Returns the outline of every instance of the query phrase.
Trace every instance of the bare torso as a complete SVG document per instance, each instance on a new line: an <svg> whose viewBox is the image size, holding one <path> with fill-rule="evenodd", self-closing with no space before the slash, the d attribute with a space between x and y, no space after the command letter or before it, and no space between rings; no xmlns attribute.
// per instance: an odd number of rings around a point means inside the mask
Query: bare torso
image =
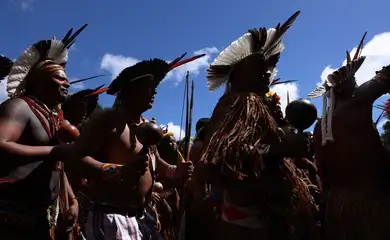
<svg viewBox="0 0 390 240"><path fill-rule="evenodd" d="M0 175L5 176L18 167L31 162L44 161L25 178L19 181L15 184L9 187L1 188L0 193L0 199L7 199L24 204L35 206L35 208L47 208L58 195L59 181L59 177L55 161L48 161L48 158L43 158L23 157L1 152L1 160ZM23 145L36 146L49 146L54 145L54 141L50 139L41 123L36 116L30 109L26 102L21 99L14 99L2 104L12 108L16 111L20 112L20 118L24 118L24 120L20 119L21 122L26 122L25 127L21 131L21 135L16 142ZM4 106L2 106L2 111L4 110ZM47 119L45 124L48 124Z"/></svg>
<svg viewBox="0 0 390 240"><path fill-rule="evenodd" d="M149 166L146 170L145 174L140 177L137 181L130 186L122 184L109 183L98 179L91 179L90 187L89 191L91 200L96 201L109 203L111 204L133 208L142 208L147 200L151 191L153 181L151 169L152 169L152 164L149 157ZM102 162L119 164L124 165L133 163L137 160L137 156L143 148L143 146L137 139L126 123L119 123L106 139L102 146L94 157L97 160ZM136 186L135 188L131 187Z"/></svg>

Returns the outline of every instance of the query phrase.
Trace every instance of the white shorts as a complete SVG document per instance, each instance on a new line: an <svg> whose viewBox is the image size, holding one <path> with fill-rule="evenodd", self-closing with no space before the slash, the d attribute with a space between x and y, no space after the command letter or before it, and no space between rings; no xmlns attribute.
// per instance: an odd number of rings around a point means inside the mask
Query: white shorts
<svg viewBox="0 0 390 240"><path fill-rule="evenodd" d="M142 240L142 235L140 231L136 217L130 217L126 215L110 213L105 213L101 212L94 210L96 211L89 211L86 227L86 239L91 240Z"/></svg>

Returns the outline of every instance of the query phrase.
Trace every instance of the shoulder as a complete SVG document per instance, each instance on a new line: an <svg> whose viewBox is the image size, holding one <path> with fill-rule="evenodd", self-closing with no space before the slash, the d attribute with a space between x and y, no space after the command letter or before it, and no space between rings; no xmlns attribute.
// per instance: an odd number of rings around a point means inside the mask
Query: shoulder
<svg viewBox="0 0 390 240"><path fill-rule="evenodd" d="M85 124L86 125L91 125L95 126L100 125L112 125L109 123L112 123L119 117L117 111L114 109L105 109L103 110L94 112L89 118Z"/></svg>
<svg viewBox="0 0 390 240"><path fill-rule="evenodd" d="M23 100L19 98L14 98L16 99L10 99L4 102L0 105L0 118L3 119L18 119L20 120L29 118L31 114L30 115L31 111L27 103Z"/></svg>

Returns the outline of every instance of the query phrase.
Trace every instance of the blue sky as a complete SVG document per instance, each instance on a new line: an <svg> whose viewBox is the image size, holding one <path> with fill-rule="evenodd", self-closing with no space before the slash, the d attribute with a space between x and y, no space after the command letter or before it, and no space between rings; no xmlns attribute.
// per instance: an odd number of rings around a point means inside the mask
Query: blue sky
<svg viewBox="0 0 390 240"><path fill-rule="evenodd" d="M281 57L278 76L284 79L298 79L297 85L287 86L294 96L305 97L321 80L321 74L327 65L337 69L345 59L345 50L351 50L358 42L364 31L368 31L366 44L376 35L390 31L386 18L390 2L383 0L361 1L345 0L341 1L291 0L258 1L252 0L233 1L229 0L197 0L189 1L167 0L148 0L140 1L118 0L70 0L66 1L40 0L1 0L0 19L2 26L0 53L15 59L29 46L38 40L50 38L54 35L61 39L70 27L78 28L85 23L90 24L78 38L75 47L70 53L67 69L68 74L71 79L106 73L105 77L87 82L83 87L90 88L103 84L109 84L118 69L139 60L155 57L171 60L184 52L191 54L202 49L210 54L209 58L187 67L194 71L191 75L195 82L194 125L197 119L210 116L215 105L223 90L212 93L208 92L205 76L206 65L216 57L217 50L222 50L248 30L260 26L273 27L279 22L286 20L295 10L301 10L301 14L284 39L286 48ZM180 124L185 69L178 70L167 78L159 87L154 108L146 113L146 117L156 117L160 125L172 122L175 126ZM380 44L390 42L390 35L382 34L382 40L370 47L377 62L369 63L363 77L384 65L390 63L390 56ZM107 107L112 104L113 98L103 94L100 99L101 104ZM321 109L321 101L315 99L314 103ZM278 89L282 96L287 87Z"/></svg>

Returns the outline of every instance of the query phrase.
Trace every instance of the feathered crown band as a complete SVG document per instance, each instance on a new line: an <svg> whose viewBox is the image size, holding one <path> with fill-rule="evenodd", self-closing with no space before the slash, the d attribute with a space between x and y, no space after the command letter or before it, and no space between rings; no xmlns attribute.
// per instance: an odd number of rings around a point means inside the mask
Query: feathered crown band
<svg viewBox="0 0 390 240"><path fill-rule="evenodd" d="M263 61L264 68L266 71L271 73L270 82L267 84L271 83L276 74L276 65L279 59L281 53L284 49L284 45L282 42L282 38L285 33L292 25L300 13L300 11L296 11L283 25L278 24L275 28L265 29L267 28L254 29L250 30L237 40L233 42L223 51L220 54L209 67L207 71L208 85L209 91L214 91L227 81L234 67L249 57L255 55Z"/></svg>
<svg viewBox="0 0 390 240"><path fill-rule="evenodd" d="M327 78L324 83L308 94L308 98L311 99L316 98L321 96L327 92L332 88L340 84L345 81L350 80L354 80L354 76L359 69L362 65L366 57L364 56L360 56L363 48L364 40L366 36L367 32L365 32L358 45L355 55L351 58L350 54L347 50L347 55L346 59L347 61L346 65L341 67L337 70L327 76Z"/></svg>
<svg viewBox="0 0 390 240"><path fill-rule="evenodd" d="M107 88L103 88L92 94L100 94L106 92L111 95L115 95L122 90L124 86L130 83L143 79L149 79L153 80L156 87L158 86L160 82L164 79L168 72L180 66L193 61L197 59L205 56L207 54L202 54L191 57L187 59L182 60L186 54L186 53L169 63L163 60L156 58L139 62L132 66L126 68L117 76Z"/></svg>
<svg viewBox="0 0 390 240"><path fill-rule="evenodd" d="M24 53L17 59L13 65L9 74L7 86L7 91L9 96L20 95L24 91L26 83L26 78L32 69L40 62L46 60L50 60L54 63L60 65L65 66L68 59L68 50L74 43L77 36L83 31L87 24L83 26L74 33L73 34L73 29L70 29L62 40L58 40L54 38L51 40L43 40L38 42L34 44L30 47L26 49Z"/></svg>

